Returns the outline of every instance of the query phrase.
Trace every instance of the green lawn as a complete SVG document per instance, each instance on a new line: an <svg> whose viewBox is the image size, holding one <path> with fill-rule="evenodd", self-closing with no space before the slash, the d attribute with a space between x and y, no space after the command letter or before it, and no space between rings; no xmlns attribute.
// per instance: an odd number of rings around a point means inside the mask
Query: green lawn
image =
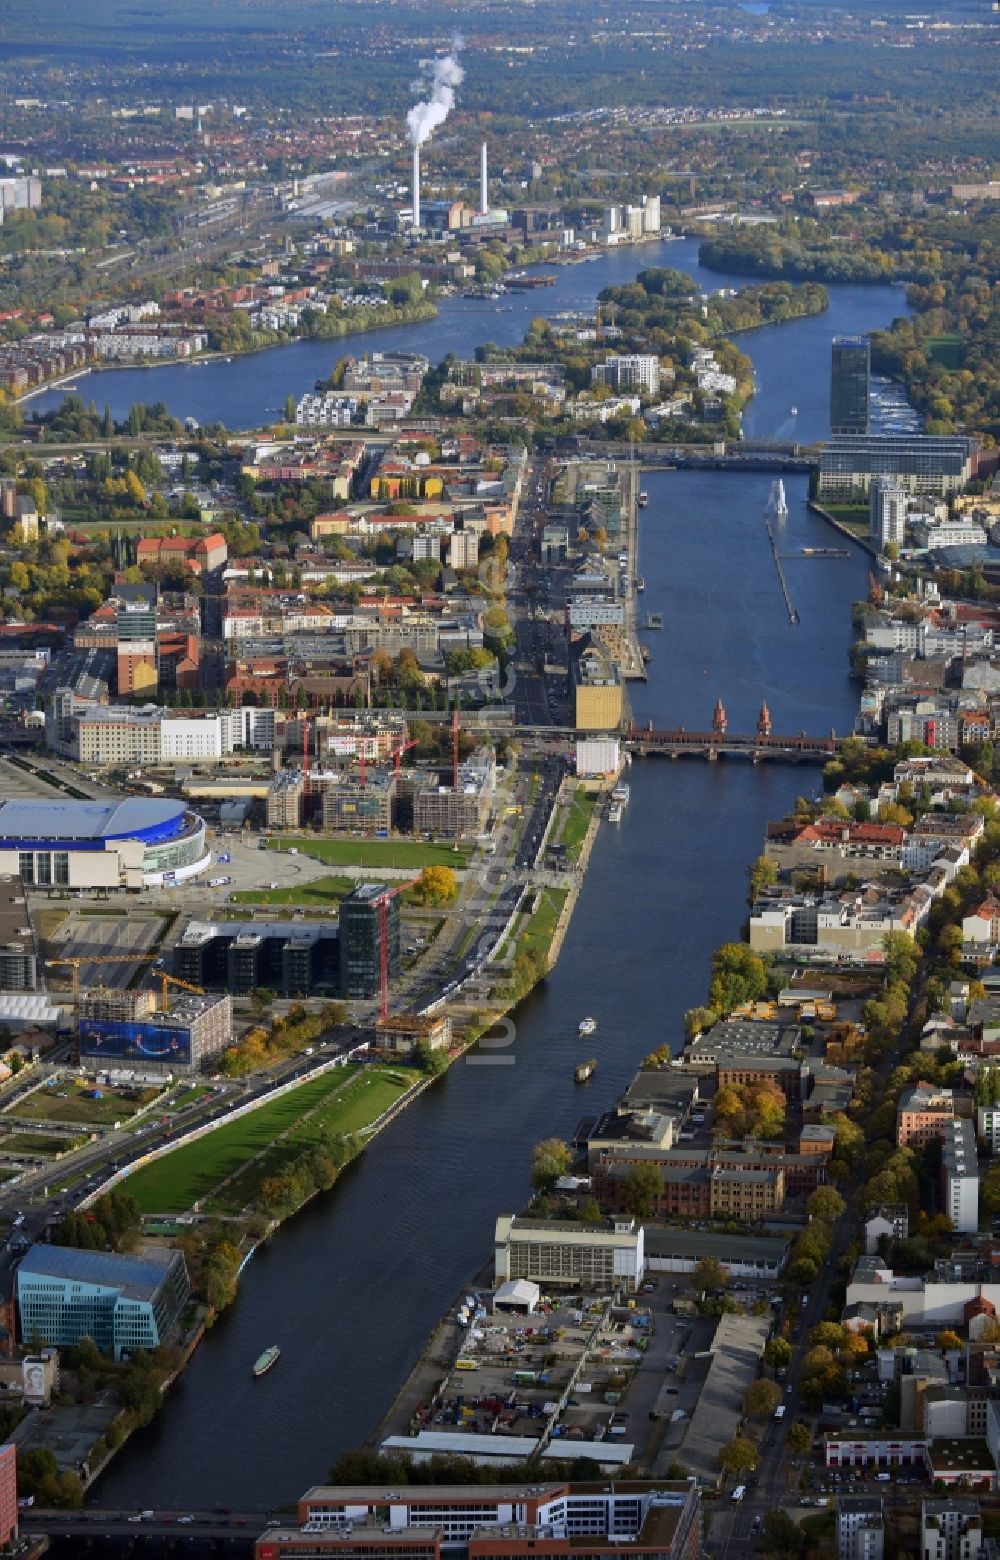
<svg viewBox="0 0 1000 1560"><path fill-rule="evenodd" d="M85 1140L78 1137L60 1137L29 1133L11 1133L0 1136L0 1155L9 1157L52 1155L68 1151L80 1145Z"/></svg>
<svg viewBox="0 0 1000 1560"><path fill-rule="evenodd" d="M561 844L574 859L578 856L593 814L597 799L597 793L588 791L582 786L577 786L572 805L567 813L563 827L557 843Z"/></svg>
<svg viewBox="0 0 1000 1560"><path fill-rule="evenodd" d="M821 506L826 513L859 536L867 536L870 528L870 522L868 506L864 505L838 505L819 500Z"/></svg>
<svg viewBox="0 0 1000 1560"><path fill-rule="evenodd" d="M961 369L964 356L964 338L957 332L946 332L928 338L926 344L929 357L950 371L957 371Z"/></svg>
<svg viewBox="0 0 1000 1560"><path fill-rule="evenodd" d="M196 1085L173 1097L170 1103L170 1108L174 1110L184 1109L211 1096L213 1090L210 1086Z"/></svg>
<svg viewBox="0 0 1000 1560"><path fill-rule="evenodd" d="M61 1090L45 1086L17 1103L14 1112L19 1117L43 1122L56 1121L98 1127L129 1119L159 1094L157 1089L137 1091L137 1097L130 1099L120 1092L103 1089L101 1099L87 1098L81 1085L69 1080Z"/></svg>
<svg viewBox="0 0 1000 1560"><path fill-rule="evenodd" d="M270 837L267 842L269 848L280 850L297 849L300 854L309 856L332 866L375 867L419 870L427 866L440 865L461 869L466 865L474 848L468 844L459 844L457 851L448 844L437 844L408 840L348 840Z"/></svg>
<svg viewBox="0 0 1000 1560"><path fill-rule="evenodd" d="M543 889L538 907L517 936L517 950L545 954L550 946L558 919L568 894L568 890Z"/></svg>
<svg viewBox="0 0 1000 1560"><path fill-rule="evenodd" d="M226 1186L219 1195L208 1200L205 1210L222 1214L237 1215L252 1202L262 1181L268 1176L280 1173L288 1164L332 1135L348 1136L366 1127L417 1081L417 1075L404 1069L376 1069L366 1068L304 1121Z"/></svg>
<svg viewBox="0 0 1000 1560"><path fill-rule="evenodd" d="M233 903L253 905L290 905L336 907L340 902L356 885L356 879L337 876L314 879L310 883L275 889L236 891L231 896Z"/></svg>
<svg viewBox="0 0 1000 1560"><path fill-rule="evenodd" d="M127 1189L135 1196L143 1213L181 1213L209 1194L226 1176L233 1175L253 1156L275 1145L275 1140L297 1123L309 1110L339 1093L335 1108L331 1099L329 1119L339 1123L332 1130L350 1132L372 1120L402 1089L392 1084L385 1095L379 1086L381 1069L364 1069L373 1076L370 1085L358 1079L359 1067L346 1067L307 1082L277 1100L153 1162L128 1177ZM356 1089L356 1079L365 1085Z"/></svg>

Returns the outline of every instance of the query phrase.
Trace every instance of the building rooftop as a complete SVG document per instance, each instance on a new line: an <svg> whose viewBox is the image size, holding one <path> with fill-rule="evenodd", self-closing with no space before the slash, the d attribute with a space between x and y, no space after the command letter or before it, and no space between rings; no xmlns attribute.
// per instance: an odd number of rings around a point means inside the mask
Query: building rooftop
<svg viewBox="0 0 1000 1560"><path fill-rule="evenodd" d="M0 839L54 839L84 841L128 838L174 822L184 812L184 804L175 800L129 798L124 800L96 801L42 801L10 800L0 802Z"/></svg>
<svg viewBox="0 0 1000 1560"><path fill-rule="evenodd" d="M781 1265L788 1250L790 1240L786 1237L732 1234L715 1231L699 1231L645 1223L644 1228L646 1258L679 1256L697 1260L710 1255L722 1261L756 1262Z"/></svg>
<svg viewBox="0 0 1000 1560"><path fill-rule="evenodd" d="M801 1028L795 1024L765 1022L735 1019L719 1021L707 1032L690 1043L687 1053L693 1062L699 1059L764 1058L788 1058L801 1045Z"/></svg>
<svg viewBox="0 0 1000 1560"><path fill-rule="evenodd" d="M18 1272L97 1286L116 1290L129 1299L151 1301L162 1283L168 1269L178 1255L175 1251L151 1249L140 1258L53 1245L35 1244L26 1252L19 1265Z"/></svg>

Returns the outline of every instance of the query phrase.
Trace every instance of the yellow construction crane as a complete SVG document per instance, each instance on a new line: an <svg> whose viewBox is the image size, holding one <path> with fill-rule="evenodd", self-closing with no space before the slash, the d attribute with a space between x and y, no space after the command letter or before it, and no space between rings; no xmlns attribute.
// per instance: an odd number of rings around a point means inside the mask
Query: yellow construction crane
<svg viewBox="0 0 1000 1560"><path fill-rule="evenodd" d="M204 988L174 976L161 972L157 977L161 983L161 1011L168 1012L168 986L174 986L195 994L204 995Z"/></svg>
<svg viewBox="0 0 1000 1560"><path fill-rule="evenodd" d="M80 999L80 982L79 973L81 965L88 964L102 965L109 964L137 964L154 962L156 954L131 953L111 955L82 957L78 956L46 960L46 965L51 968L63 966L72 967L72 999L74 1006L78 1007Z"/></svg>

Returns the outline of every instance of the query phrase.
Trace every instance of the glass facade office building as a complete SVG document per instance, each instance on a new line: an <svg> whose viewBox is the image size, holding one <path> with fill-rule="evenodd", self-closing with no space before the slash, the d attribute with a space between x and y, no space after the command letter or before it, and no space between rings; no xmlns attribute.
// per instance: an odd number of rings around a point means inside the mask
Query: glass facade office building
<svg viewBox="0 0 1000 1560"><path fill-rule="evenodd" d="M867 435L869 430L870 340L865 336L840 336L833 339L831 369L830 426L832 435Z"/></svg>
<svg viewBox="0 0 1000 1560"><path fill-rule="evenodd" d="M964 488L971 477L974 448L971 440L961 436L931 436L919 434L832 437L821 451L817 492L820 497L867 498L874 478L887 478L909 493L945 497Z"/></svg>
<svg viewBox="0 0 1000 1560"><path fill-rule="evenodd" d="M21 1342L37 1337L45 1344L63 1348L75 1345L85 1336L91 1337L100 1351L120 1361L136 1349L152 1350L173 1334L190 1295L190 1282L183 1256L177 1251L149 1251L142 1258L40 1244L30 1247L17 1269L16 1288Z"/></svg>
<svg viewBox="0 0 1000 1560"><path fill-rule="evenodd" d="M381 941L382 909L380 903L389 884L361 884L342 901L340 915L340 995L349 999L369 999L379 994L381 983ZM388 901L386 906L387 968L390 982L398 975L400 956L400 904L398 895Z"/></svg>

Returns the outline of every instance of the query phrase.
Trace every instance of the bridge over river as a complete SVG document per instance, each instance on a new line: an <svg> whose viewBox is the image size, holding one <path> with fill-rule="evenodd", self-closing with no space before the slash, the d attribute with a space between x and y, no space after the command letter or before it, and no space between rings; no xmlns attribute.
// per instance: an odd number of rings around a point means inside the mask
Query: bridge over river
<svg viewBox="0 0 1000 1560"><path fill-rule="evenodd" d="M22 1536L34 1538L44 1534L52 1540L56 1554L105 1555L109 1541L117 1539L123 1547L138 1538L172 1540L182 1547L181 1541L197 1539L200 1552L204 1553L207 1545L212 1544L218 1554L251 1555L255 1541L271 1523L272 1514L266 1511L233 1511L220 1507L210 1512L187 1509L151 1511L144 1513L122 1509L47 1510L36 1507L19 1512L19 1526Z"/></svg>
<svg viewBox="0 0 1000 1560"><path fill-rule="evenodd" d="M670 729L655 729L651 722L645 726L632 724L622 729L621 737L629 751L640 756L663 755L669 757L690 756L713 761L723 757L744 758L756 763L766 760L792 763L815 762L824 763L837 755L843 740L833 731L822 737L800 732L794 735L773 733L770 714L766 702L762 703L755 732L746 734L730 733L725 708L720 698L716 705L711 729L706 731L689 731L682 726Z"/></svg>

